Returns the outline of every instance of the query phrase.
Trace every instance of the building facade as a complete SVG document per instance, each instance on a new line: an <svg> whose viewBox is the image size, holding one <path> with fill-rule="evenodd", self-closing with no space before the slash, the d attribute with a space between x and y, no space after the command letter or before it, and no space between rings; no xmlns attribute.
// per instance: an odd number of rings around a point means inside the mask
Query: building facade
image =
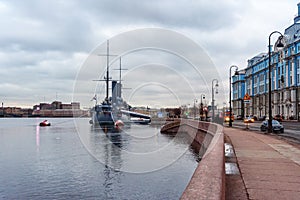
<svg viewBox="0 0 300 200"><path fill-rule="evenodd" d="M72 102L69 104L65 104L59 101L55 101L51 103L41 103L38 105L33 106L33 110L32 114L33 116L50 117L79 117L88 116L88 111L80 109L80 103L78 102Z"/></svg>
<svg viewBox="0 0 300 200"><path fill-rule="evenodd" d="M286 119L300 119L300 59L300 2L298 5L298 15L294 18L294 22L292 25L285 29L284 36L284 43L285 45L283 49L278 49L270 47L271 55L271 93L272 99L271 104L273 116L277 115L281 115ZM233 77L232 89L233 109L238 114L241 107L240 102L242 102L240 94L243 90L251 96L250 104L244 104L244 115L254 115L258 117L268 116L268 107L269 69L268 53L261 53L256 56L248 60L248 64L244 71L245 71L244 77L238 75ZM240 84L243 80L245 84Z"/></svg>

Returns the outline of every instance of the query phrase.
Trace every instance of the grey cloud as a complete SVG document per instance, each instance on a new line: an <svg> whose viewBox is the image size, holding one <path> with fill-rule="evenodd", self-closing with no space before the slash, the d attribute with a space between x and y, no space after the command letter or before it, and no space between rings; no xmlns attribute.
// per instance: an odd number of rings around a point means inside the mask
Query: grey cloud
<svg viewBox="0 0 300 200"><path fill-rule="evenodd" d="M55 1L6 1L9 11L6 15L2 16L0 22L5 27L5 31L1 31L0 38L1 49L13 51L15 50L31 52L32 51L36 51L40 52L57 50L55 51L86 51L92 48L93 44L92 45L93 38L92 31L89 23L81 12L80 7L74 7L69 4L64 5Z"/></svg>
<svg viewBox="0 0 300 200"><path fill-rule="evenodd" d="M203 0L197 1L180 0L178 1L167 0L159 1L142 1L136 0L130 1L124 0L118 1L113 3L109 0L98 1L98 2L90 0L84 4L85 8L92 11L97 16L101 19L101 16L106 16L105 20L101 23L110 24L108 23L119 24L125 23L130 24L143 24L146 20L149 24L164 25L175 28L191 27L196 28L202 31L209 31L234 26L234 24L238 23L238 13L243 9L244 5L235 1L227 2L229 1L207 1Z"/></svg>
<svg viewBox="0 0 300 200"><path fill-rule="evenodd" d="M180 34L168 30L167 29L141 29L127 32L112 38L109 40L110 48L110 54L122 55L122 66L129 69L123 73L124 86L133 89L125 92L124 96L129 99L133 96L137 97L139 104L144 103L139 99L144 99L144 95L156 96L157 100L166 105L172 102L167 100L168 97L176 95L180 102L186 102L189 97L195 98L196 93L201 89L203 93L209 87L206 83L210 81L211 76L217 76L215 67L205 52L196 44L188 38ZM106 70L106 57L97 56L106 52L106 43L103 43L94 50L82 67L78 77L78 81L85 81L90 83L76 83L75 95L77 99L85 92L91 92L92 87L96 92L95 84L89 80L96 79L99 74L104 75ZM113 80L118 78L118 72L116 71L110 74ZM110 68L118 68L118 57L115 63ZM99 97L103 99L104 90L100 90ZM104 83L102 81L98 86L103 88ZM98 78L103 80L103 76Z"/></svg>

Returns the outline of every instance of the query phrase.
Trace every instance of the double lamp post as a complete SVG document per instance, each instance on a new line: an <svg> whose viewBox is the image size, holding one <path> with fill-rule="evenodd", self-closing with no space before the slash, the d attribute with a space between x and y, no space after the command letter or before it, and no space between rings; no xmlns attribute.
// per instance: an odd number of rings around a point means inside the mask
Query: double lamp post
<svg viewBox="0 0 300 200"><path fill-rule="evenodd" d="M213 79L212 82L212 120L213 122L215 118L214 107L215 109L214 100L215 102L214 97L214 93L218 94L216 93L218 93L217 88L219 85L218 84L218 80L217 79ZM216 82L215 84L214 86L214 82ZM216 89L216 91L213 90Z"/></svg>

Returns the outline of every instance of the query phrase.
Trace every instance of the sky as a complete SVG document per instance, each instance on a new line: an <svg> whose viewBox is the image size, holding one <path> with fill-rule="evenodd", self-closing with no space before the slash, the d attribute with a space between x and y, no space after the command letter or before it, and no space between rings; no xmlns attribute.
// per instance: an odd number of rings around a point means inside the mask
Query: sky
<svg viewBox="0 0 300 200"><path fill-rule="evenodd" d="M110 40L110 54L118 54L115 58L111 56L111 79L118 79L119 75L117 70L120 54L122 59L123 75L122 79L124 99L134 106L167 107L174 107L182 105L191 105L195 102L199 103L201 94L205 95L205 103L211 103L213 79L218 79L218 92L215 96L216 104L220 106L228 105L229 81L229 66L236 65L240 69L247 67L247 60L260 53L267 51L268 39L269 34L275 30L282 32L293 23L293 19L297 13L297 4L300 0L217 0L213 1L203 0L162 0L158 1L122 0L117 1L103 0L88 0L84 1L76 0L28 0L24 1L10 0L0 0L0 100L6 106L15 106L30 107L41 102L50 102L58 100L68 103L72 101L80 101L83 108L91 107L94 103L91 99L96 94L100 102L105 96L104 83L92 81L98 79L104 79L106 66L106 57L100 54L106 54L106 41Z"/></svg>

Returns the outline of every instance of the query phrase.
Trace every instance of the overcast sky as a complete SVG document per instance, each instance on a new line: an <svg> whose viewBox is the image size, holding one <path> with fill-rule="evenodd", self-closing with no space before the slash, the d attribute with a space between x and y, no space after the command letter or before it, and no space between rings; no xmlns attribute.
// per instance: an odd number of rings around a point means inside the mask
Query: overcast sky
<svg viewBox="0 0 300 200"><path fill-rule="evenodd" d="M124 56L124 66L129 69L124 74L124 86L132 89L122 91L125 97L131 104L150 106L173 106L185 104L193 104L193 98L200 99L200 94L204 92L208 104L211 100L211 82L214 77L219 80L220 92L216 97L217 104L223 107L223 102L228 102L229 66L236 65L241 69L246 67L247 60L260 53L267 51L268 36L272 31L277 30L283 33L285 29L293 23L293 19L297 13L297 6L298 0L217 0L213 1L203 0L162 0L158 1L122 0L117 1L105 0L88 0L84 1L74 0L28 0L24 1L8 0L0 0L0 97L5 106L17 106L30 107L40 102L51 102L57 99L67 103L73 99L82 101L83 107L89 107L94 104L90 100L96 92L100 101L104 98L103 89L100 82L96 84L91 80L103 78L103 70L90 72L89 76L82 75L82 70L95 53L105 53L105 42L109 39L123 44L124 38L129 41L139 40L141 36L137 34L134 38L128 39L128 31L145 28L157 28L171 31L171 39L165 39L162 43L166 46L169 40L170 49L166 53L155 49L156 55L151 49ZM175 61L183 66L193 66L188 61L169 52L192 41L201 48L197 48L205 58L206 66L197 70L204 71L212 62L215 68L208 77L205 72L199 74L199 83L205 87L190 87L191 92L185 88L197 81L194 71L187 70L183 78L180 72L185 71L175 65ZM187 38L186 43L172 46L177 37L172 32L176 33ZM111 47L111 53L125 54L133 49L126 49L118 50L115 43L115 47ZM92 87L85 90L78 88L78 79L85 79L80 81L88 82L87 87ZM175 82L180 80L181 75L184 84L169 86L169 82ZM97 58L94 62L105 65L101 58ZM112 72L113 79L118 79L118 74ZM167 102L170 95L176 100ZM76 93L74 99L74 92L82 94L79 99ZM121 41L119 35L125 35ZM148 80L147 77L157 77ZM191 55L190 60L196 59ZM194 93L190 97L187 93ZM114 68L118 66L116 61Z"/></svg>

